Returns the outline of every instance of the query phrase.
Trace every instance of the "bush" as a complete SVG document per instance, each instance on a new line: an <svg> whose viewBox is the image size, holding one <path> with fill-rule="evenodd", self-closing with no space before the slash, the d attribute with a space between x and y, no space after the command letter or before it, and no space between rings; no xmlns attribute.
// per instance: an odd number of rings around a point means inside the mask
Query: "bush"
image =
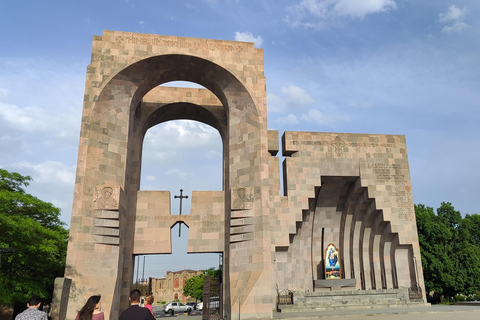
<svg viewBox="0 0 480 320"><path fill-rule="evenodd" d="M467 296L466 296L462 294L457 294L453 297L453 301L458 302L468 301L467 300Z"/></svg>
<svg viewBox="0 0 480 320"><path fill-rule="evenodd" d="M466 300L469 301L480 301L480 294L471 294L467 296Z"/></svg>

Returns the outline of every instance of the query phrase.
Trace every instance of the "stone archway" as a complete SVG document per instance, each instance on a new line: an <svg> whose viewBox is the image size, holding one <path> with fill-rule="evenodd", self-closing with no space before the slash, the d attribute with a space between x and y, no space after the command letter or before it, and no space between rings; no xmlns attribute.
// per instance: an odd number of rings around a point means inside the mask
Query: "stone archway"
<svg viewBox="0 0 480 320"><path fill-rule="evenodd" d="M162 242L161 248L170 248L169 237L155 237L169 226L170 215L166 192L139 192L141 153L141 142L147 129L160 122L173 119L193 119L211 125L219 130L224 142L224 190L229 190L231 185L255 186L253 176L261 174L262 163L250 164L249 158L265 159L267 151L259 147L266 142L266 111L262 57L261 52L253 48L253 44L194 39L184 39L145 35L140 41L132 34L105 31L102 37L95 37L92 62L88 67L74 203L72 215L71 236L65 277L73 280L67 314L73 315L85 295L104 287L103 301L110 306L109 317L114 319L127 304L133 269L133 254L150 253L163 253L155 243ZM200 243L196 248L188 248L194 252L223 252L226 277L225 282L230 297L236 294L229 289L230 275L242 278L244 267L228 264L230 250L235 250L230 243L230 191L192 194L192 214L187 223L191 229L190 238L199 237L191 243ZM177 80L196 82L208 89L217 97L216 106L211 106L200 97L192 98L192 94L204 95L203 90L177 90L177 101L158 100L150 104L142 98L155 95L160 84ZM92 190L106 186L114 190L117 207L92 208L92 203L97 197ZM238 53L254 63L238 72ZM209 231L202 216L216 216L217 226ZM141 222L150 219L153 215L165 217L160 224L146 226ZM252 285L247 296L266 295ZM250 255L249 251L241 247L235 256L245 255L245 261ZM259 275L263 273L263 265L258 265L255 269ZM214 240L208 240L204 235L215 234ZM263 239L248 239L261 244ZM208 207L201 206L208 197ZM235 161L235 170L229 165ZM237 70L235 76L230 70Z"/></svg>
<svg viewBox="0 0 480 320"><path fill-rule="evenodd" d="M314 263L302 261L307 254L302 231L306 217L317 215L334 231L329 237L339 244L344 276L359 290L374 290L378 287L407 288L413 283L423 289L421 266L405 140L401 135L287 132L282 137L282 153L286 158L284 164L284 196L280 190L279 137L277 131L267 131L266 81L263 72L263 52L251 43L104 31L103 35L94 37L91 63L87 69L78 163L65 277L57 281L53 312L54 320L74 317L88 296L101 293L107 319L117 319L121 310L126 309L133 275L133 256L137 254L168 253L170 249L170 227L177 222L177 216L170 216L170 196L168 191L139 191L142 141L148 128L168 120L189 119L203 122L217 129L223 140L223 191L192 192L190 216L181 218L190 228L188 252L222 252L224 264L224 314L230 320L272 318L275 301L275 288L292 284L300 290L313 289ZM177 80L195 82L208 89L158 88L161 84ZM309 224L310 235L318 235L322 225ZM300 263L307 272L297 272ZM336 217L327 220L334 210ZM418 269L411 263L418 260Z"/></svg>

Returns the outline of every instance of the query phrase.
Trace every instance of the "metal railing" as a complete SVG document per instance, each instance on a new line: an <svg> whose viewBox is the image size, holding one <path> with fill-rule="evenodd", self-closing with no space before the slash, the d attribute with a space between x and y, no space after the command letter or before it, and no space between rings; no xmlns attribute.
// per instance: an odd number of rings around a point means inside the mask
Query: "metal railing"
<svg viewBox="0 0 480 320"><path fill-rule="evenodd" d="M212 277L205 275L204 281L203 298L203 304L202 319L205 320L223 319L223 293L221 279L222 278Z"/></svg>
<svg viewBox="0 0 480 320"><path fill-rule="evenodd" d="M276 303L277 307L277 312L280 312L280 305L293 305L293 292L287 289L285 289L281 291L278 290L278 286L277 288L277 299Z"/></svg>

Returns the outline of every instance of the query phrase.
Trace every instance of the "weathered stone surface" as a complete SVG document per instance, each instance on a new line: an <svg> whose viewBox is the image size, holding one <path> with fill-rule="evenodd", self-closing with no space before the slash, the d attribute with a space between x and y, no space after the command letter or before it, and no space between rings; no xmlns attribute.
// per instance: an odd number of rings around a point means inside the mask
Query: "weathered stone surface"
<svg viewBox="0 0 480 320"><path fill-rule="evenodd" d="M162 122L179 119L196 120L217 128L223 140L223 191L193 192L190 214L180 218L190 228L187 252L223 252L225 315L228 319L271 318L275 306L276 288L313 293L315 280L322 280L326 244L332 243L340 249L341 279L354 279L357 291L424 287L416 228L405 140L402 135L386 135L306 132L285 132L282 137L283 173L278 156L278 131L267 131L266 80L263 73L263 50L255 49L252 43L104 31L103 36L94 36L91 63L87 69L87 74L70 236L65 277L72 279L66 317L71 320L90 295L101 293L106 319L117 319L121 310L128 306L128 295L132 285L134 255L171 253L170 228L180 219L170 214L170 195L168 191L139 191L142 140L148 129ZM158 85L175 80L192 81L202 85L207 89L169 88ZM284 182L283 195L280 185L280 173Z"/></svg>

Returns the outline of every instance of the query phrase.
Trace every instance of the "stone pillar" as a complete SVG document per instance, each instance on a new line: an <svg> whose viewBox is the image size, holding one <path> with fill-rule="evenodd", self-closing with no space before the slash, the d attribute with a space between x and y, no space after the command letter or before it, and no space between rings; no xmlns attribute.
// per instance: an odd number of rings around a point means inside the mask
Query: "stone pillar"
<svg viewBox="0 0 480 320"><path fill-rule="evenodd" d="M72 280L67 278L55 278L54 289L52 300L52 306L50 311L50 315L53 320L65 320L66 318L69 295Z"/></svg>

